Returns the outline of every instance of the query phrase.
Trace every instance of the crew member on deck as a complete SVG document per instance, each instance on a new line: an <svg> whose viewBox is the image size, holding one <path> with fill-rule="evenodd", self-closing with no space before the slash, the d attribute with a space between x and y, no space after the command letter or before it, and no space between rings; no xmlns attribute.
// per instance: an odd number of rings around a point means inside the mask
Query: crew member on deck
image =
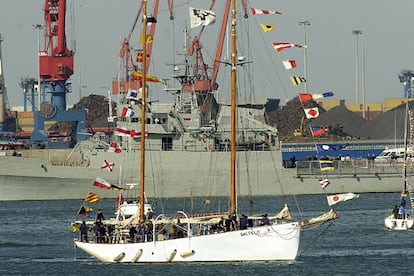
<svg viewBox="0 0 414 276"><path fill-rule="evenodd" d="M398 217L399 209L396 204L393 209L393 214L395 219L399 218Z"/></svg>
<svg viewBox="0 0 414 276"><path fill-rule="evenodd" d="M96 222L100 224L104 221L102 220L105 220L104 216L101 209L98 209L96 217Z"/></svg>
<svg viewBox="0 0 414 276"><path fill-rule="evenodd" d="M269 219L268 218L267 213L263 215L262 216L262 217L260 225L269 225L270 223Z"/></svg>
<svg viewBox="0 0 414 276"><path fill-rule="evenodd" d="M243 230L247 229L248 223L248 217L244 214L243 213L240 219L240 230Z"/></svg>
<svg viewBox="0 0 414 276"><path fill-rule="evenodd" d="M81 223L80 228L81 241L84 242L88 242L88 235L87 237L88 228L85 222L86 221L82 221L82 225Z"/></svg>

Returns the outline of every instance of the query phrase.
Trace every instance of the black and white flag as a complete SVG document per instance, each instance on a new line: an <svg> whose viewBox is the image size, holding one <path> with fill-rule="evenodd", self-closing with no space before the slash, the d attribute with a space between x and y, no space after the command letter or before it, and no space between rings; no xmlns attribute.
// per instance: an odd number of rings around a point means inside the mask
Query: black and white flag
<svg viewBox="0 0 414 276"><path fill-rule="evenodd" d="M190 15L190 23L191 21L190 27L193 28L203 25L205 26L211 24L215 22L215 15L214 11L198 9L190 7L189 9Z"/></svg>

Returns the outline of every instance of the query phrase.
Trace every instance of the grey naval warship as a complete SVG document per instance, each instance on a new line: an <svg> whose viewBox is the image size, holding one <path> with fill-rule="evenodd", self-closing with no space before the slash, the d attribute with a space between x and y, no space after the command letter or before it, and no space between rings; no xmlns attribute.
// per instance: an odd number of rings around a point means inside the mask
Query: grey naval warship
<svg viewBox="0 0 414 276"><path fill-rule="evenodd" d="M119 194L111 190L98 189L92 185L97 177L117 186L128 188L127 184L139 183L140 147L140 135L141 123L137 116L141 113L139 94L129 89L119 95L117 122L112 140L108 140L103 134L97 133L88 140L79 142L73 149L31 149L18 151L2 150L0 158L0 200L39 200L82 199L90 191L95 191L105 198L114 198ZM180 91L172 103L148 103L146 126L146 181L147 185L146 194L149 197L218 196L228 194L227 184L229 177L229 153L230 110L228 105L217 103L212 93L198 95ZM238 176L240 195L276 195L321 194L326 192L319 185L320 178L329 178L332 184L326 189L333 193L353 192L357 193L374 192L397 192L400 188L402 164L379 163L365 158L333 159L334 170L321 171L318 160L297 160L289 163L282 156L282 143L278 140L278 130L264 122L264 115L266 104L260 105L239 106L238 157L239 174Z"/></svg>

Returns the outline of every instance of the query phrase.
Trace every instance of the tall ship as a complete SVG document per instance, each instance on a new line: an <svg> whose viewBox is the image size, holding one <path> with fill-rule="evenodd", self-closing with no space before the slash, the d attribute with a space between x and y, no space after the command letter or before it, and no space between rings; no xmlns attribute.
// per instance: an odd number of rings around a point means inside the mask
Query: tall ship
<svg viewBox="0 0 414 276"><path fill-rule="evenodd" d="M150 64L152 45L157 43L155 33L159 1L155 1L151 15L147 19L151 24L145 49L132 50L130 43L132 30L122 43L119 55L122 61L122 71L112 83L112 94L109 98L109 122L114 125L114 132L111 138L102 133L96 133L87 140L80 139L72 149L5 149L0 152L0 200L41 200L80 199L96 188L92 185L98 177L116 185L124 185L128 183L140 183L140 174L135 170L140 163L141 135L145 136L147 197L207 196L228 194L229 163L231 112L230 103L218 99L222 92L217 83L219 68L228 62L222 57L223 47L225 43L226 23L221 23L213 67L209 67L203 60L201 41L203 30L189 43L189 38L184 30L186 44L183 62L172 64L175 87L167 81L152 75L146 75L146 81L163 83L164 89L175 97L171 102L152 101L148 97L145 124L145 133L142 133L140 116L142 100L141 91L143 58L147 67L145 71L151 72ZM277 128L267 123L265 114L270 110L276 109L279 103L277 99L268 99L261 101L246 101L238 104L237 122L239 126L236 137L239 195L276 195L324 193L319 184L319 179L329 177L333 183L330 187L331 193L356 192L395 192L400 190L401 164L374 164L367 158L332 159L332 170L321 170L319 160L296 160L282 155L283 145L280 141ZM60 93L54 93L52 99L36 116L51 116L59 113L64 103L62 95L65 89ZM105 198L115 198L117 194L110 190L99 189L99 194ZM240 55L237 62L249 67L249 61ZM112 98L116 98L117 106L116 111L112 112ZM58 1L46 2L59 8ZM250 10L244 9L248 17ZM227 22L227 18L223 18L221 22ZM75 133L82 134L79 128ZM149 96L153 92L148 88ZM260 181L260 185L251 185Z"/></svg>

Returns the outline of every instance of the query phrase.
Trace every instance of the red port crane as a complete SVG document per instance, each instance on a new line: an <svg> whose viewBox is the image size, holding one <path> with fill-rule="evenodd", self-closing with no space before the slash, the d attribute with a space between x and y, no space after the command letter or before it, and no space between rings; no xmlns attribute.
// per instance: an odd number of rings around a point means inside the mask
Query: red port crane
<svg viewBox="0 0 414 276"><path fill-rule="evenodd" d="M44 35L45 41L44 50L39 53L40 78L44 81L67 81L74 71L74 51L68 49L66 41L65 28L66 0L46 0L43 8L45 28Z"/></svg>
<svg viewBox="0 0 414 276"><path fill-rule="evenodd" d="M50 101L45 101L40 104L40 109L34 113L34 129L31 136L31 146L41 148L48 147L49 141L45 128L45 121L59 121L57 122L69 121L73 122L70 143L74 146L77 140L83 140L88 137L84 135L86 110L66 110L66 94L71 92L71 84L66 82L74 72L74 51L68 49L65 31L66 15L66 0L45 0L43 8L44 18L44 49L39 51L39 76L42 84L40 93L49 93L51 96Z"/></svg>

